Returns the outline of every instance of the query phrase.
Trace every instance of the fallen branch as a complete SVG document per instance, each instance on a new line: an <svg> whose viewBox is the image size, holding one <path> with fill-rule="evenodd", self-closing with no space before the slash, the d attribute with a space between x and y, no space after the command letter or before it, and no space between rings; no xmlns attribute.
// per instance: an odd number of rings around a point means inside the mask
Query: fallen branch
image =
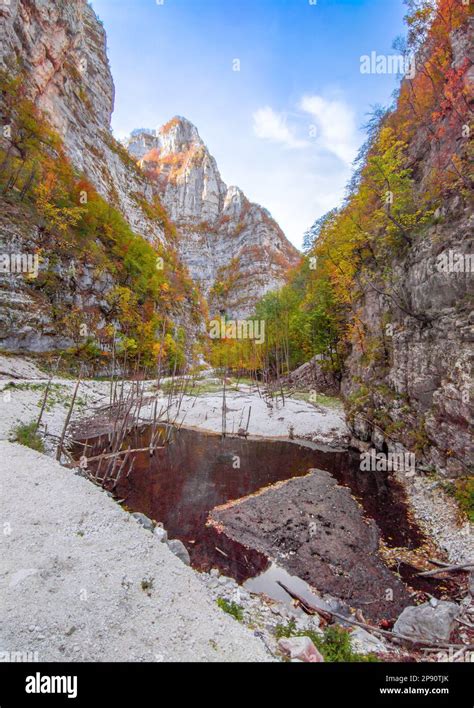
<svg viewBox="0 0 474 708"><path fill-rule="evenodd" d="M474 624L467 622L462 619L459 618L455 618L455 622L456 621L464 626L465 626L470 629L474 629Z"/></svg>
<svg viewBox="0 0 474 708"><path fill-rule="evenodd" d="M474 650L474 644L466 645L455 644L444 642L429 641L421 639L417 639L378 628L363 622L356 621L331 610L326 611L312 605L292 591L279 581L276 582L292 597L298 600L304 610L309 614L319 614L324 618L329 615L343 622L360 627L369 632L383 636L392 641L408 642L415 646L445 649L453 648L467 650Z"/></svg>
<svg viewBox="0 0 474 708"><path fill-rule="evenodd" d="M450 565L444 566L433 570L421 572L417 574L420 577L428 577L437 575L446 572L456 572L464 570L469 570L474 568L474 563L464 563L466 564Z"/></svg>
<svg viewBox="0 0 474 708"><path fill-rule="evenodd" d="M292 591L285 585L280 581L276 581L285 591L291 597L297 601L304 611L308 614L317 614L321 616L326 622L330 622L332 619L332 613L326 611L319 607L313 606L306 602L306 600Z"/></svg>
<svg viewBox="0 0 474 708"><path fill-rule="evenodd" d="M129 454L145 452L150 450L149 446L145 448L129 449L108 453L103 453L94 457L86 458L87 463L99 461L116 457ZM81 462L76 462L73 466L80 466ZM161 447L154 449L161 449L162 445Z"/></svg>
<svg viewBox="0 0 474 708"><path fill-rule="evenodd" d="M56 460L60 461L63 450L64 441L69 424L72 414L78 391L79 387L81 383L82 370L80 371L78 380L76 384L70 405L65 421L64 425L58 446L56 456Z"/></svg>

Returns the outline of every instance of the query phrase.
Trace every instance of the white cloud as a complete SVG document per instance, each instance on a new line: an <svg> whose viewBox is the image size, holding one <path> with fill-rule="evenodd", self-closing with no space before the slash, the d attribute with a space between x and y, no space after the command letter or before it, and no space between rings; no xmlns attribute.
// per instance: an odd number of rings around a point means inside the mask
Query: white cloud
<svg viewBox="0 0 474 708"><path fill-rule="evenodd" d="M234 154L226 167L226 174L233 174L232 182L240 185L250 199L267 207L293 243L301 248L303 232L321 215L340 204L344 196L346 185L352 173L352 164L363 138L357 127L357 120L354 110L340 95L323 96L315 94L307 94L302 96L295 106L288 106L286 112L279 112L268 106L262 107L253 114L253 141L247 144L244 139L240 147L238 166Z"/></svg>
<svg viewBox="0 0 474 708"><path fill-rule="evenodd" d="M283 114L275 112L272 108L267 106L256 111L253 116L253 128L255 135L259 138L281 144L288 148L298 148L305 147L308 143L304 141L297 139L292 130L288 127L286 118Z"/></svg>
<svg viewBox="0 0 474 708"><path fill-rule="evenodd" d="M282 164L281 155L267 155L263 161L260 156L253 163L252 173L242 176L241 183L245 185L246 194L253 201L260 203L270 211L287 236L297 247L301 249L303 234L318 217L340 204L344 196L346 184L350 176L350 169L334 156L315 160L312 154L304 151L294 151L289 153ZM264 161L265 167L256 168L256 164L261 165Z"/></svg>
<svg viewBox="0 0 474 708"><path fill-rule="evenodd" d="M341 100L326 99L317 95L305 95L299 105L300 109L311 116L315 124L316 130L316 144L321 148L335 155L348 165L352 164L356 156L359 142L355 117L354 113L350 106Z"/></svg>

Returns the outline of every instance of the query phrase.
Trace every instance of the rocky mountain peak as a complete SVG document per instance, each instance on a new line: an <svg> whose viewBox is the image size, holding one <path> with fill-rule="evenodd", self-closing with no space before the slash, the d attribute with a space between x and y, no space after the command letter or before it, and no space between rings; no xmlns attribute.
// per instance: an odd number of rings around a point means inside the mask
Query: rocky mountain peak
<svg viewBox="0 0 474 708"><path fill-rule="evenodd" d="M153 151L154 155L160 154L162 158L171 155L177 155L181 153L187 153L201 149L207 151L196 127L187 119L181 116L175 116L160 128L156 130L145 128L140 128L132 131L129 138L123 140L123 144L131 155L136 159L140 160Z"/></svg>
<svg viewBox="0 0 474 708"><path fill-rule="evenodd" d="M199 282L204 294L210 298L211 309L220 309L241 316L249 313L258 299L266 292L283 284L287 270L298 262L299 256L269 212L258 204L251 203L239 187L226 185L221 177L216 161L201 138L197 128L184 117L176 116L155 132L143 129L134 131L124 143L160 196L171 217L178 226L181 234L180 254L194 279Z"/></svg>
<svg viewBox="0 0 474 708"><path fill-rule="evenodd" d="M157 139L163 155L174 154L200 148L205 147L196 127L186 118L180 116L176 116L157 131Z"/></svg>

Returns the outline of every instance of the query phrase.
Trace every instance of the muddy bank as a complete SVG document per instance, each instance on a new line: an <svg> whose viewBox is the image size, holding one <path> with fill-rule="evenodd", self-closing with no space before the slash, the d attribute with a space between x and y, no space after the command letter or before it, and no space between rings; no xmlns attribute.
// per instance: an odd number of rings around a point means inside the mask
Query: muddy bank
<svg viewBox="0 0 474 708"><path fill-rule="evenodd" d="M290 572L299 576L322 593L328 593L363 611L364 615L371 618L394 618L409 602L409 592L397 576L387 568L379 554L380 533L374 521L363 516L361 508L347 488L338 486L336 480L327 472L315 470L306 476L282 483L253 496L214 510L211 515L212 524L234 539L265 554Z"/></svg>

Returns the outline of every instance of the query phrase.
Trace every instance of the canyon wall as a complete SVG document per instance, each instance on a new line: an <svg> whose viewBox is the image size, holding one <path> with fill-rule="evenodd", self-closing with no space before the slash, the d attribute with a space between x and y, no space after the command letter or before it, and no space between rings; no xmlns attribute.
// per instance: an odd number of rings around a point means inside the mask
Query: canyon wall
<svg viewBox="0 0 474 708"><path fill-rule="evenodd" d="M455 189L445 189L436 209L423 229L412 235L412 244L400 256L367 268L354 306L369 344L364 349L353 339L350 354L346 360L342 391L346 400L355 444L364 449L374 446L379 450L396 450L404 448L415 452L418 464L428 470L435 468L451 476L472 474L474 413L472 371L474 352L474 315L473 310L474 264L472 177L462 165ZM416 198L421 206L432 185L432 176L437 169L443 180L473 144L469 120L474 102L473 25L471 17L463 26L452 32L449 38L451 65L445 79L445 85L459 75L454 97L463 108L456 111L447 103L435 122L419 121L408 147L408 163L411 167ZM400 103L394 118L401 116ZM433 122L437 137L433 139Z"/></svg>
<svg viewBox="0 0 474 708"><path fill-rule="evenodd" d="M276 222L264 208L249 201L238 187L226 185L221 178L217 165L194 125L184 118L176 116L155 133L151 131L136 130L125 143L126 148L138 162L152 184L157 187L161 198L180 234L179 251L191 274L209 300L211 314L224 312L232 318L244 317L251 312L255 303L267 292L283 285L288 270L299 262L299 253L289 242Z"/></svg>
<svg viewBox="0 0 474 708"><path fill-rule="evenodd" d="M7 79L21 75L21 94L30 100L58 134L79 179L83 177L111 207L119 211L135 234L147 240L161 257L163 248L172 256L164 261L168 272L168 312L177 328L183 325L192 339L203 330L206 312L224 311L235 316L247 316L262 293L283 283L287 269L298 261L298 254L265 209L249 203L239 189L223 185L216 164L195 129L186 119L175 119L162 129L158 138L139 132L126 148L114 139L110 125L114 104L114 86L107 55L105 30L87 0L13 0L8 5L0 3L0 70ZM85 258L59 257L46 239L44 223L32 211L17 187L10 189L8 183L1 191L0 243L7 254L40 253L39 268L44 280L54 281L54 294L21 274L0 271L0 346L3 350L45 352L74 345L73 337L62 326L56 311L78 310L88 313L88 331L101 332L114 317L108 301L111 291L119 284L112 264L105 271ZM2 168L13 158L22 158L4 130L0 135L0 147L5 158ZM138 137L145 144L134 154L133 147ZM2 100L3 126L10 127Z"/></svg>

